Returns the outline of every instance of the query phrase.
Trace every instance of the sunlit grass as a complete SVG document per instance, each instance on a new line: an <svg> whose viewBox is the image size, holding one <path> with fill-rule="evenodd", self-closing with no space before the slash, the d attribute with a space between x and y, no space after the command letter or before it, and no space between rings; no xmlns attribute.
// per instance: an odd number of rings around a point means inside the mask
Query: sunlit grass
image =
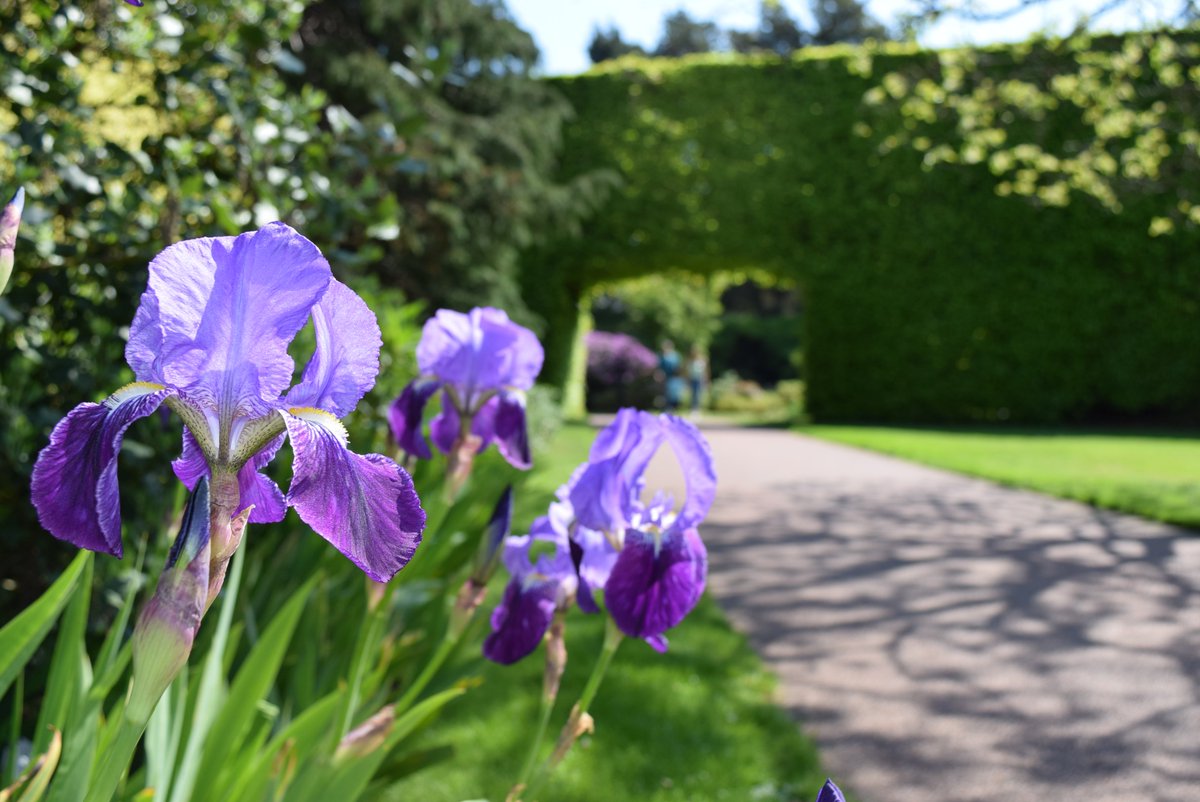
<svg viewBox="0 0 1200 802"><path fill-rule="evenodd" d="M815 425L802 429L806 433L1013 485L1181 525L1200 527L1200 434L1145 432L1074 432L1067 430L1023 430L933 429Z"/></svg>
<svg viewBox="0 0 1200 802"><path fill-rule="evenodd" d="M785 712L771 703L774 681L742 636L732 631L718 607L708 597L670 636L670 651L662 656L640 641L627 640L621 647L592 708L597 731L582 740L536 797L544 802L635 800L639 802L705 802L709 800L812 801L822 781L815 749ZM380 796L386 802L485 799L500 802L516 780L536 725L544 659L543 648L516 665L473 667L475 654L462 655L459 667L465 676L478 676L482 684L452 705L414 747L435 754L453 748L450 757L412 775ZM554 449L540 456L517 517L532 513L536 496L542 509L552 492L585 456L595 431L584 425L567 425L557 436ZM570 659L548 741L553 739L586 680L603 639L603 620L573 612L566 633Z"/></svg>

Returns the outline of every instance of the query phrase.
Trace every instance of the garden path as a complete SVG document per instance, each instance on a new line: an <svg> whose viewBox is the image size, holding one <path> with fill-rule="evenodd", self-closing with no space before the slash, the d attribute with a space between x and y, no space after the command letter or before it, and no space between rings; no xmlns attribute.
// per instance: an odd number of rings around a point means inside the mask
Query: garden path
<svg viewBox="0 0 1200 802"><path fill-rule="evenodd" d="M1200 791L1200 539L1181 529L915 465L903 461L782 431L704 426L717 460L719 495L702 533L710 551L710 588L733 621L780 677L780 699L819 743L826 771L864 802L1014 802L1047 798L1060 802L1197 802ZM651 486L679 484L677 469L661 455L651 469Z"/></svg>

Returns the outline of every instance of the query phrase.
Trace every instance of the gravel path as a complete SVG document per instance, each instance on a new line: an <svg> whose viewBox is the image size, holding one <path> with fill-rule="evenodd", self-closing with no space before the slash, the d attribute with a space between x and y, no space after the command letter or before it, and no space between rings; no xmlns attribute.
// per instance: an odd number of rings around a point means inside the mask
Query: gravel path
<svg viewBox="0 0 1200 802"><path fill-rule="evenodd" d="M780 699L819 742L827 771L863 802L1198 802L1200 786L1200 539L1180 529L926 468L890 458L781 431L705 427L718 462L719 496L702 533L710 551L710 587L730 617L780 677ZM650 484L679 484L676 470L659 455Z"/></svg>

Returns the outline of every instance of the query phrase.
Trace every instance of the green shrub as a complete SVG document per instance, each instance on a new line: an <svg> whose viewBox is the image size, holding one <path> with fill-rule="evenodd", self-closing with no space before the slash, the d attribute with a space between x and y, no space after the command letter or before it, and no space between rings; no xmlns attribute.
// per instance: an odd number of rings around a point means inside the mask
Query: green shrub
<svg viewBox="0 0 1200 802"><path fill-rule="evenodd" d="M1200 413L1200 360L1181 356L1200 353L1200 237L1194 229L1168 237L1150 237L1148 224L1160 211L1157 199L1130 195L1118 215L1087 199L1054 209L1000 194L987 163L926 167L923 151L883 140L908 122L899 108L863 102L887 74L929 71L938 54L897 47L879 48L806 49L793 58L706 56L678 60L624 61L555 83L573 103L577 116L565 131L564 178L604 166L618 168L626 186L584 229L586 250L576 244L529 254L523 281L548 299L563 294L552 306L531 298L555 337L573 335L575 303L594 284L679 268L703 275L756 267L796 281L804 290L808 407L817 419L1053 421L1120 417L1195 420ZM986 66L998 80L1032 59L1041 71L1077 71L1076 52L1035 43L995 49ZM1021 132L1053 143L1088 132L1065 103ZM1187 170L1157 177L1165 191L1196 178ZM923 123L950 138L954 121Z"/></svg>

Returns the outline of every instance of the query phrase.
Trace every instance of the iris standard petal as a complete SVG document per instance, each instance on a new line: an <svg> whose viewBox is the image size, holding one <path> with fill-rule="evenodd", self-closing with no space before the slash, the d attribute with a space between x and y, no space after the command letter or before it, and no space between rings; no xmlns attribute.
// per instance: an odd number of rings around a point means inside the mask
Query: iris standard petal
<svg viewBox="0 0 1200 802"><path fill-rule="evenodd" d="M839 788L835 785L831 779L827 779L818 796L816 802L845 802L845 798Z"/></svg>
<svg viewBox="0 0 1200 802"><path fill-rule="evenodd" d="M274 481L259 472L273 459L285 440L281 434L251 458L238 472L239 494L239 511L249 506L254 507L248 519L249 523L274 523L284 519L287 507L283 493ZM189 430L184 428L182 455L171 463L177 477L190 491L201 478L210 476L209 466L196 440Z"/></svg>
<svg viewBox="0 0 1200 802"><path fill-rule="evenodd" d="M147 289L142 295L132 323L125 351L125 356L137 379L144 382L165 383L161 362L163 350L163 338L160 322L160 315L157 298L151 290Z"/></svg>
<svg viewBox="0 0 1200 802"><path fill-rule="evenodd" d="M410 560L421 538L426 518L409 475L392 460L377 454L361 456L347 450L345 430L335 417L324 411L312 409L293 409L283 415L294 453L293 478L287 499L304 521L372 578L386 583Z"/></svg>
<svg viewBox="0 0 1200 802"><path fill-rule="evenodd" d="M483 651L486 658L500 664L512 664L534 651L544 636L554 616L559 589L556 580L522 580L514 577L507 586L503 598L492 614L491 621L492 632L485 641Z"/></svg>
<svg viewBox="0 0 1200 802"><path fill-rule="evenodd" d="M304 371L302 380L287 393L286 400L289 406L322 408L341 418L353 410L361 399L374 385L379 369L379 355L382 344L380 330L375 316L364 301L347 286L333 279L321 299L312 310L316 349Z"/></svg>
<svg viewBox="0 0 1200 802"><path fill-rule="evenodd" d="M663 415L661 421L663 432L677 459L684 477L687 495L677 517L677 526L684 529L696 526L707 514L715 498L717 481L715 464L710 445L695 425L676 416Z"/></svg>
<svg viewBox="0 0 1200 802"><path fill-rule="evenodd" d="M525 471L532 467L530 447L528 439L524 393L515 391L500 392L492 401L497 405L492 423L492 435L500 453L512 466Z"/></svg>
<svg viewBox="0 0 1200 802"><path fill-rule="evenodd" d="M605 586L606 606L621 631L632 637L646 638L661 634L679 623L693 608L703 592L707 570L706 550L695 530L674 530L663 533L656 541L655 535L635 530L627 532L625 542Z"/></svg>
<svg viewBox="0 0 1200 802"><path fill-rule="evenodd" d="M593 592L605 588L619 553L608 539L602 533L577 526L573 534L572 543L578 549L578 553L572 552L577 560L577 571L579 579L579 589L577 597L580 608L589 613L598 612L599 608L593 597Z"/></svg>
<svg viewBox="0 0 1200 802"><path fill-rule="evenodd" d="M612 533L622 530L629 522L641 485L642 474L664 439L663 428L655 415L635 410L622 410L615 421L597 436L587 466L574 482L569 496L579 522L583 527Z"/></svg>
<svg viewBox="0 0 1200 802"><path fill-rule="evenodd" d="M193 239L168 247L150 263L148 293L157 305L157 324L162 337L160 363L164 382L205 406L219 411L221 417L267 415L275 401L291 382L294 364L286 349L332 281L329 265L314 244L283 223L274 223L259 230L232 237ZM152 310L148 310L137 333L152 322Z"/></svg>
<svg viewBox="0 0 1200 802"><path fill-rule="evenodd" d="M531 331L512 322L502 310L491 308L476 308L465 314L447 309L439 310L425 325L417 350L418 365L423 374L431 375L461 388L467 397L479 392L512 388L525 390L531 387L541 369L544 357L542 346ZM473 398L463 398L464 403L473 403Z"/></svg>
<svg viewBox="0 0 1200 802"><path fill-rule="evenodd" d="M425 407L432 396L441 386L440 382L416 378L406 386L399 397L393 402L389 409L388 418L392 433L399 447L407 453L423 459L429 459L432 455L422 431L422 420Z"/></svg>
<svg viewBox="0 0 1200 802"><path fill-rule="evenodd" d="M85 403L76 407L54 427L48 446L42 450L34 467L32 478L32 499L42 525L56 537L82 548L122 556L117 458L125 432L134 421L152 414L174 390L158 385L138 382L121 389L101 404Z"/></svg>

